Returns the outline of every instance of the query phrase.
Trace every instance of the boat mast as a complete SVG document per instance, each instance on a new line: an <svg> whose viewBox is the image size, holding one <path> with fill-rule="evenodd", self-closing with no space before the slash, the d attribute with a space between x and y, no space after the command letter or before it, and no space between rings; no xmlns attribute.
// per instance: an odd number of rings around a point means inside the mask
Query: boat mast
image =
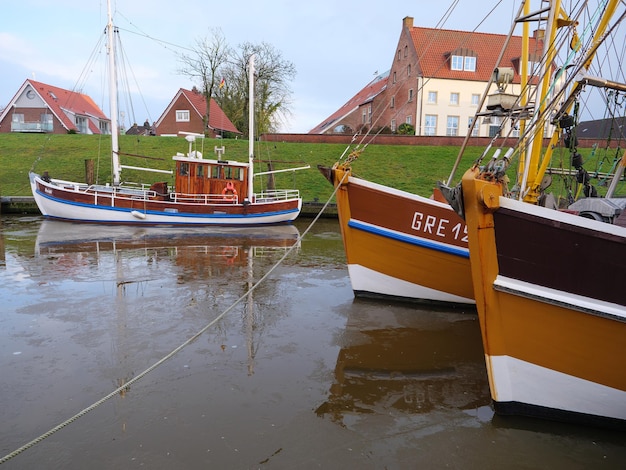
<svg viewBox="0 0 626 470"><path fill-rule="evenodd" d="M253 192L253 180L254 176L253 171L254 149L254 54L252 54L249 59L249 137L249 158L248 181L248 197L252 202Z"/></svg>
<svg viewBox="0 0 626 470"><path fill-rule="evenodd" d="M108 38L107 48L109 63L109 94L111 131L113 185L117 187L120 183L120 177L121 169L119 159L118 126L117 91L114 42L113 35L114 29L111 11L111 1L107 0L108 20L106 30Z"/></svg>

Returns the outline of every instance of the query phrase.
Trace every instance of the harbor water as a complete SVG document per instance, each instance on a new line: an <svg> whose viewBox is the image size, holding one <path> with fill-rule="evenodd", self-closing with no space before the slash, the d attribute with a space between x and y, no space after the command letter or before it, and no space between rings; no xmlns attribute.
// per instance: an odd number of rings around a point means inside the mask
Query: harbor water
<svg viewBox="0 0 626 470"><path fill-rule="evenodd" d="M0 238L0 456L6 469L174 469L311 469L315 468L404 469L427 468L488 469L619 469L626 468L626 433L531 419L493 415L479 329L475 311L434 308L353 297L337 220L300 219L292 226L257 229L201 229L106 227L46 221L36 216L2 216Z"/></svg>

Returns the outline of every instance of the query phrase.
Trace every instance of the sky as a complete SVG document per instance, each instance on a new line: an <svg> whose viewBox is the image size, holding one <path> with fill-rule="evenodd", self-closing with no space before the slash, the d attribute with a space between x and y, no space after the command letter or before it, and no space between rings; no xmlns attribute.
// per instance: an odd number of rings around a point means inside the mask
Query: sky
<svg viewBox="0 0 626 470"><path fill-rule="evenodd" d="M507 34L518 2L509 0L458 0L393 2L317 0L310 2L295 2L291 0L240 0L234 3L202 0L153 0L147 1L111 0L115 26L120 28L122 43L129 65L129 82L139 84L140 95L130 104L120 103L120 110L140 124L147 118L151 121L157 120L180 87L190 89L197 84L181 74L180 54L188 54L198 39L210 38L213 30L220 29L227 43L233 47L245 42L270 44L295 66L297 74L291 85L290 116L282 123L280 132L306 133L344 104L379 73L389 70L401 32L403 17L412 16L416 27L441 27L445 28ZM108 115L108 106L103 95L101 74L88 66L106 24L106 0L0 0L2 11L0 21L0 108L6 106L26 79L31 78L50 85L73 90L81 79L82 88ZM486 14L495 7L495 11L484 21Z"/></svg>

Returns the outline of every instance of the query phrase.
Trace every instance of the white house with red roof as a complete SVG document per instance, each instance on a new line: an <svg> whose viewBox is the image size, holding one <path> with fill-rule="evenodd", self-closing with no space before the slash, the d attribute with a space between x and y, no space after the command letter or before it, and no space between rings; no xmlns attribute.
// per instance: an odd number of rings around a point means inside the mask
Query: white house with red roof
<svg viewBox="0 0 626 470"><path fill-rule="evenodd" d="M111 134L110 120L100 109L89 96L32 80L27 79L0 115L0 132L45 133L64 134L70 132L85 134Z"/></svg>
<svg viewBox="0 0 626 470"><path fill-rule="evenodd" d="M520 93L520 59L522 51L522 39L519 35L512 38L499 64L495 63L506 39L505 35L441 29L414 27L413 17L404 17L402 24L402 30L389 72L368 85L342 107L309 132L313 134L377 131L383 128L395 133L401 124L406 123L414 127L416 135L439 136L463 136L473 120L485 89L496 67L507 67L514 71L513 83L505 91L511 94ZM489 121L481 120L473 130L474 136L488 136L498 132L500 125L496 118ZM540 35L529 40L530 62L542 54L543 42Z"/></svg>
<svg viewBox="0 0 626 470"><path fill-rule="evenodd" d="M155 123L156 131L157 135L177 135L181 132L189 132L203 134L204 128L204 117L206 113L206 102L203 94L196 89L188 90L180 88L163 113ZM210 105L209 121L208 126L214 137L222 135L225 132L237 134L242 134L233 124L213 98L211 98Z"/></svg>

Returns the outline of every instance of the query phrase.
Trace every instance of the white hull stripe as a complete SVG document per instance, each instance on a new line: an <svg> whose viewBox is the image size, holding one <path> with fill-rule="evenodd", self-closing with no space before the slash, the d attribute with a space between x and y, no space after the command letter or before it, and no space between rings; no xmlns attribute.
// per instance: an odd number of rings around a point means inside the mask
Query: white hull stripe
<svg viewBox="0 0 626 470"><path fill-rule="evenodd" d="M626 308L617 304L607 302L571 293L549 288L510 278L498 275L493 285L496 290L518 296L528 298L574 310L623 322L626 322Z"/></svg>
<svg viewBox="0 0 626 470"><path fill-rule="evenodd" d="M465 304L475 304L474 300L458 296L426 287L387 275L357 264L349 264L348 269L349 275L353 290L356 292L363 292L394 297L426 300L442 302Z"/></svg>
<svg viewBox="0 0 626 470"><path fill-rule="evenodd" d="M545 407L553 409L621 419L626 419L626 391L612 388L593 382L559 372L508 356L486 356L486 360L493 385L492 398L497 402L516 402Z"/></svg>
<svg viewBox="0 0 626 470"><path fill-rule="evenodd" d="M349 219L348 226L352 228L405 243L465 258L469 258L469 250L451 245L410 235L353 219Z"/></svg>

